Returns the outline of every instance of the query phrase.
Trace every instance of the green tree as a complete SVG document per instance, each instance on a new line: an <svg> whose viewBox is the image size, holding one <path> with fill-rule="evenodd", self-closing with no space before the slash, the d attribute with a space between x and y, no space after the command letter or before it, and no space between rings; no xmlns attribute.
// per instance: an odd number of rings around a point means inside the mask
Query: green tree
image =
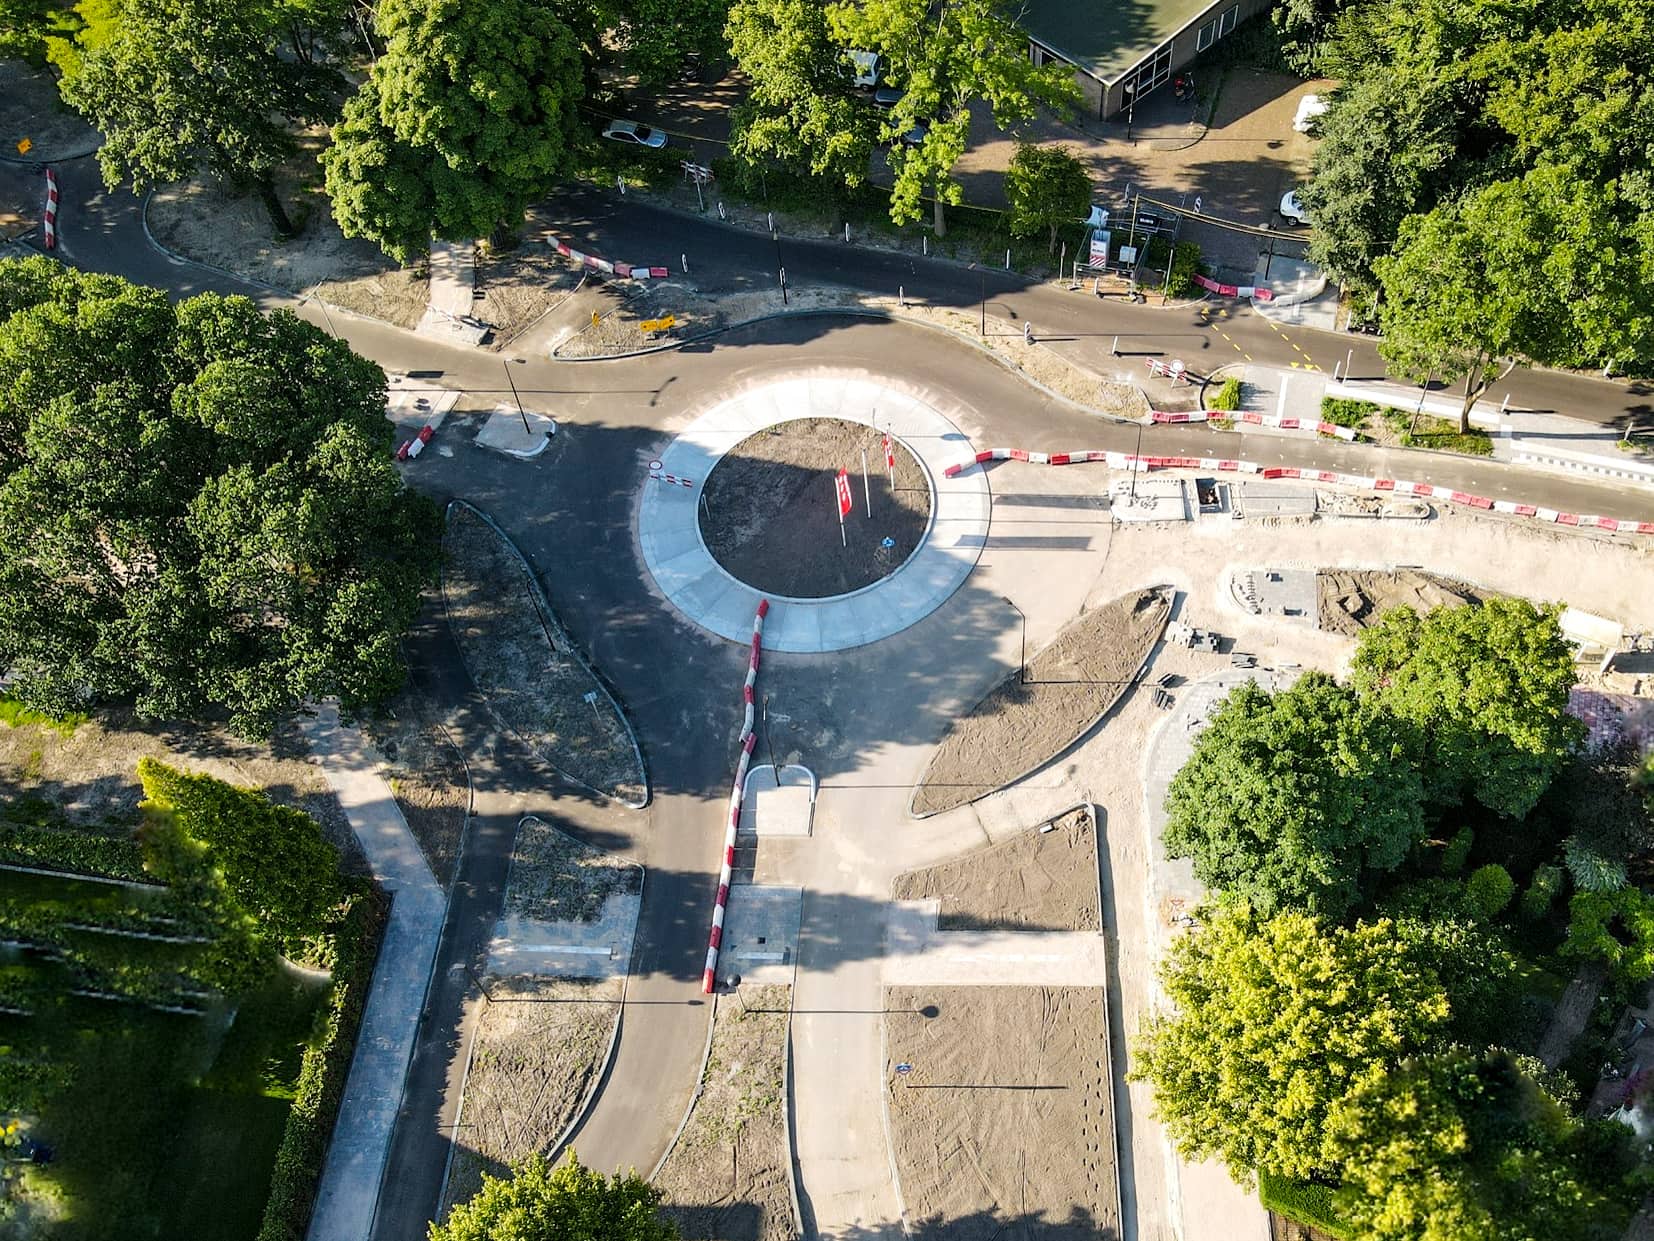
<svg viewBox="0 0 1654 1241"><path fill-rule="evenodd" d="M1299 1179L1336 1170L1340 1157L1326 1144L1328 1115L1360 1079L1429 1049L1441 1038L1450 1016L1448 999L1434 976L1397 940L1393 923L1383 920L1346 929L1327 926L1301 913L1281 913L1266 922L1244 907L1228 907L1201 929L1177 939L1160 971L1171 1008L1146 1020L1137 1042L1133 1078L1153 1083L1156 1111L1180 1152L1189 1159L1219 1155L1238 1178L1255 1169Z"/></svg>
<svg viewBox="0 0 1654 1241"><path fill-rule="evenodd" d="M1570 902L1570 922L1566 939L1560 950L1564 956L1585 960L1600 960L1612 967L1618 977L1628 983L1640 983L1654 975L1654 897L1632 886L1608 892L1585 891L1575 893Z"/></svg>
<svg viewBox="0 0 1654 1241"><path fill-rule="evenodd" d="M1606 885L1614 888L1624 883L1628 863L1645 861L1654 848L1654 816L1639 784L1642 761L1636 742L1625 738L1594 752L1581 752L1558 774L1546 802L1572 833L1566 845L1569 867L1582 887L1597 889L1604 885L1581 881L1580 875L1588 871L1594 875L1617 874L1619 880Z"/></svg>
<svg viewBox="0 0 1654 1241"><path fill-rule="evenodd" d="M1083 220L1088 212L1092 194L1092 184L1084 166L1067 146L1049 147L1020 142L1006 174L1005 187L1010 210L1009 226L1014 236L1027 237L1048 230L1050 251L1056 250L1059 227Z"/></svg>
<svg viewBox="0 0 1654 1241"><path fill-rule="evenodd" d="M1038 105L1068 109L1078 96L1071 72L1057 64L1035 67L1027 55L1027 39L1014 25L1014 14L998 0L955 0L938 7L925 0L842 0L827 7L828 22L841 46L876 52L884 58L887 80L905 91L900 101L890 109L881 130L894 180L890 216L897 225L919 219L924 195L933 195L935 231L945 232L944 204L957 205L963 200L963 189L951 172L968 145L971 102L982 99L990 106L995 124L1002 129L1032 118ZM926 127L923 140L915 144L904 140L920 123Z"/></svg>
<svg viewBox="0 0 1654 1241"><path fill-rule="evenodd" d="M563 1162L553 1168L542 1155L535 1155L516 1166L510 1179L484 1175L481 1189L472 1199L453 1208L444 1222L429 1225L428 1241L676 1241L678 1231L658 1214L662 1194L635 1173L605 1177L580 1165L572 1148Z"/></svg>
<svg viewBox="0 0 1654 1241"><path fill-rule="evenodd" d="M1561 1241L1610 1241L1623 1234L1636 1193L1624 1181L1633 1164L1628 1131L1614 1122L1576 1123L1510 1053L1498 1049L1478 1057L1460 1050L1395 1067L1375 1065L1331 1112L1328 1141L1342 1166L1345 1184L1337 1199L1344 1215L1367 1241L1527 1241L1539 1237Z"/></svg>
<svg viewBox="0 0 1654 1241"><path fill-rule="evenodd" d="M570 166L583 87L580 47L574 32L553 10L535 0L511 0L479 5L460 0L379 0L375 23L387 46L321 158L336 218L345 235L367 237L400 261L422 248L429 234L464 241L515 227L528 203L546 192Z"/></svg>
<svg viewBox="0 0 1654 1241"><path fill-rule="evenodd" d="M1575 675L1571 648L1561 634L1558 605L1539 608L1523 599L1498 597L1475 607L1435 609L1423 616L1406 607L1394 609L1362 633L1353 662L1353 685L1369 703L1417 727L1423 735L1427 796L1440 803L1455 803L1470 797L1510 819L1526 817L1583 737L1583 725L1566 711Z"/></svg>
<svg viewBox="0 0 1654 1241"><path fill-rule="evenodd" d="M1315 153L1311 179L1299 192L1315 224L1310 237L1310 257L1337 279L1363 292L1377 289L1374 262L1389 253L1404 218L1432 207L1448 180L1457 146L1456 117L1448 91L1441 87L1401 81L1393 70L1374 69L1335 90L1317 127L1321 140Z"/></svg>
<svg viewBox="0 0 1654 1241"><path fill-rule="evenodd" d="M73 17L60 0L0 0L0 58L23 60L38 69L46 64L48 39L62 34L73 25Z"/></svg>
<svg viewBox="0 0 1654 1241"><path fill-rule="evenodd" d="M290 953L307 939L322 934L344 896L337 851L326 841L316 820L299 809L273 804L258 790L239 788L208 776L185 773L147 757L139 762L138 773L145 795L144 809L152 815L148 833L175 831L183 838L162 850L150 847L149 862L199 850L237 909L255 925L256 932ZM162 874L170 882L176 875Z"/></svg>
<svg viewBox="0 0 1654 1241"><path fill-rule="evenodd" d="M110 277L80 273L37 258L0 264L0 523L0 664L12 667L17 697L54 715L108 701L130 701L146 718L179 718L224 709L237 730L260 735L300 702L336 694L349 706L377 701L401 684L399 641L435 576L438 515L430 502L405 488L390 458L383 372L286 310L265 316L247 299L204 295L172 305L163 294Z"/></svg>
<svg viewBox="0 0 1654 1241"><path fill-rule="evenodd" d="M1548 916L1561 889L1563 874L1562 870L1554 865L1544 864L1535 869L1528 886L1521 899L1519 909L1522 917L1530 921L1539 921Z"/></svg>
<svg viewBox="0 0 1654 1241"><path fill-rule="evenodd" d="M752 168L775 162L787 169L853 187L865 181L876 126L870 108L853 93L851 74L842 49L833 41L822 0L738 0L731 6L726 33L731 51L749 85L748 97L734 109L731 153Z"/></svg>
<svg viewBox="0 0 1654 1241"><path fill-rule="evenodd" d="M64 73L59 89L64 101L85 115L105 136L97 155L105 181L111 188L128 181L138 193L156 183L185 180L203 166L222 183L258 193L279 236L294 231L275 188L275 170L296 150L289 125L326 117L335 75L281 53L281 9L256 0L115 0L106 21L95 13L68 53L54 57Z"/></svg>
<svg viewBox="0 0 1654 1241"><path fill-rule="evenodd" d="M1291 688L1272 695L1250 682L1234 688L1168 789L1165 847L1169 857L1191 857L1201 882L1247 900L1265 914L1291 906L1338 918L1360 899L1371 879L1398 866L1409 848L1423 838L1422 789L1408 737L1381 714L1363 708L1353 692L1312 671Z"/></svg>
<svg viewBox="0 0 1654 1241"><path fill-rule="evenodd" d="M703 77L715 73L728 65L729 49L723 32L731 13L731 0L621 0L621 33L627 67L636 74L641 86L663 86L676 81L687 63L694 59Z"/></svg>
<svg viewBox="0 0 1654 1241"><path fill-rule="evenodd" d="M1322 77L1321 66L1339 16L1353 4L1356 0L1283 0L1270 10L1270 18L1280 34L1280 51L1287 65L1305 77Z"/></svg>

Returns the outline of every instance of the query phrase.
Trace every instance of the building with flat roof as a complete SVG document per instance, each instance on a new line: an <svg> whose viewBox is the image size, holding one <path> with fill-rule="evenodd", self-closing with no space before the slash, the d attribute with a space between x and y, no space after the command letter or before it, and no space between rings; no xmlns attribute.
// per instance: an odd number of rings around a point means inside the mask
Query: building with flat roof
<svg viewBox="0 0 1654 1241"><path fill-rule="evenodd" d="M1271 0L1022 0L1018 24L1030 40L1030 55L1035 64L1062 63L1074 67L1086 112L1098 118L1113 116L1168 82L1174 73L1250 17L1268 8Z"/></svg>

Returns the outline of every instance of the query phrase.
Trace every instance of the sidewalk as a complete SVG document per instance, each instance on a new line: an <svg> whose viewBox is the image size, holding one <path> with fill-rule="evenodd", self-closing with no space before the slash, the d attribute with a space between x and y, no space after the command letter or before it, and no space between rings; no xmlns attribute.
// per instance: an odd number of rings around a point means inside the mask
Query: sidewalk
<svg viewBox="0 0 1654 1241"><path fill-rule="evenodd" d="M315 758L333 787L381 885L394 897L344 1095L322 1173L308 1235L309 1241L358 1241L370 1235L391 1140L447 904L385 781L376 770L372 749L359 731L340 722L336 703L329 701L301 725Z"/></svg>
<svg viewBox="0 0 1654 1241"><path fill-rule="evenodd" d="M458 243L433 239L429 254L429 305L415 330L421 334L437 336L473 346L479 343L489 330L473 318L473 296L475 285L475 242Z"/></svg>

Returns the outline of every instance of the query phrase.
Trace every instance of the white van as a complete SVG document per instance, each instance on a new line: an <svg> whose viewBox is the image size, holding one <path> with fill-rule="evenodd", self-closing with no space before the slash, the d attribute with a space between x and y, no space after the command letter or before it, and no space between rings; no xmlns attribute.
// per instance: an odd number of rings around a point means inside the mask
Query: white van
<svg viewBox="0 0 1654 1241"><path fill-rule="evenodd" d="M856 88L871 89L877 84L883 69L882 58L875 52L852 49L846 53L853 69L853 81Z"/></svg>

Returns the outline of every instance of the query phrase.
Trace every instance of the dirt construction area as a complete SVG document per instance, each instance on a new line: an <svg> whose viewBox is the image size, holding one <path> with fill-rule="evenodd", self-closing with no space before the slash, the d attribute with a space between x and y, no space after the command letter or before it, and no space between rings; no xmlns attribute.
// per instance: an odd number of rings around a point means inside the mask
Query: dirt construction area
<svg viewBox="0 0 1654 1241"><path fill-rule="evenodd" d="M999 845L896 877L892 893L896 900L939 900L938 930L1093 931L1100 930L1097 843L1090 811L1081 808Z"/></svg>
<svg viewBox="0 0 1654 1241"><path fill-rule="evenodd" d="M818 598L848 593L880 580L901 566L926 534L931 513L931 486L924 469L904 445L893 440L894 468L887 468L880 433L866 424L836 419L797 419L765 429L738 444L716 462L704 486L699 530L711 555L729 574L763 592L785 597ZM840 470L847 470L852 506L841 522L835 480Z"/></svg>
<svg viewBox="0 0 1654 1241"><path fill-rule="evenodd" d="M972 802L1045 765L1089 731L1121 698L1160 637L1170 614L1171 592L1143 588L1083 614L1027 662L1026 681L1020 668L1001 681L966 715L956 720L928 764L912 800L912 814L921 818Z"/></svg>
<svg viewBox="0 0 1654 1241"><path fill-rule="evenodd" d="M784 1078L791 991L787 986L743 987L738 994L718 997L710 1054L693 1111L654 1184L665 1193L665 1211L686 1241L792 1241L796 1236L788 1174L790 1151L783 1115Z"/></svg>
<svg viewBox="0 0 1654 1241"><path fill-rule="evenodd" d="M885 989L888 1107L900 1186L914 1230L954 1241L1080 1241L1119 1236L1118 1192L1106 1019L1101 988L981 987L895 987Z"/></svg>
<svg viewBox="0 0 1654 1241"><path fill-rule="evenodd" d="M471 1051L458 1134L443 1200L445 1207L467 1200L480 1188L482 1174L504 1176L510 1163L539 1151L547 1154L575 1117L599 1075L620 1009L623 979L553 979L518 975L490 980Z"/></svg>
<svg viewBox="0 0 1654 1241"><path fill-rule="evenodd" d="M1421 613L1443 606L1454 607L1482 602L1494 592L1480 590L1463 582L1414 569L1389 571L1347 570L1320 571L1316 577L1319 628L1328 632L1355 638L1389 609L1406 605Z"/></svg>

